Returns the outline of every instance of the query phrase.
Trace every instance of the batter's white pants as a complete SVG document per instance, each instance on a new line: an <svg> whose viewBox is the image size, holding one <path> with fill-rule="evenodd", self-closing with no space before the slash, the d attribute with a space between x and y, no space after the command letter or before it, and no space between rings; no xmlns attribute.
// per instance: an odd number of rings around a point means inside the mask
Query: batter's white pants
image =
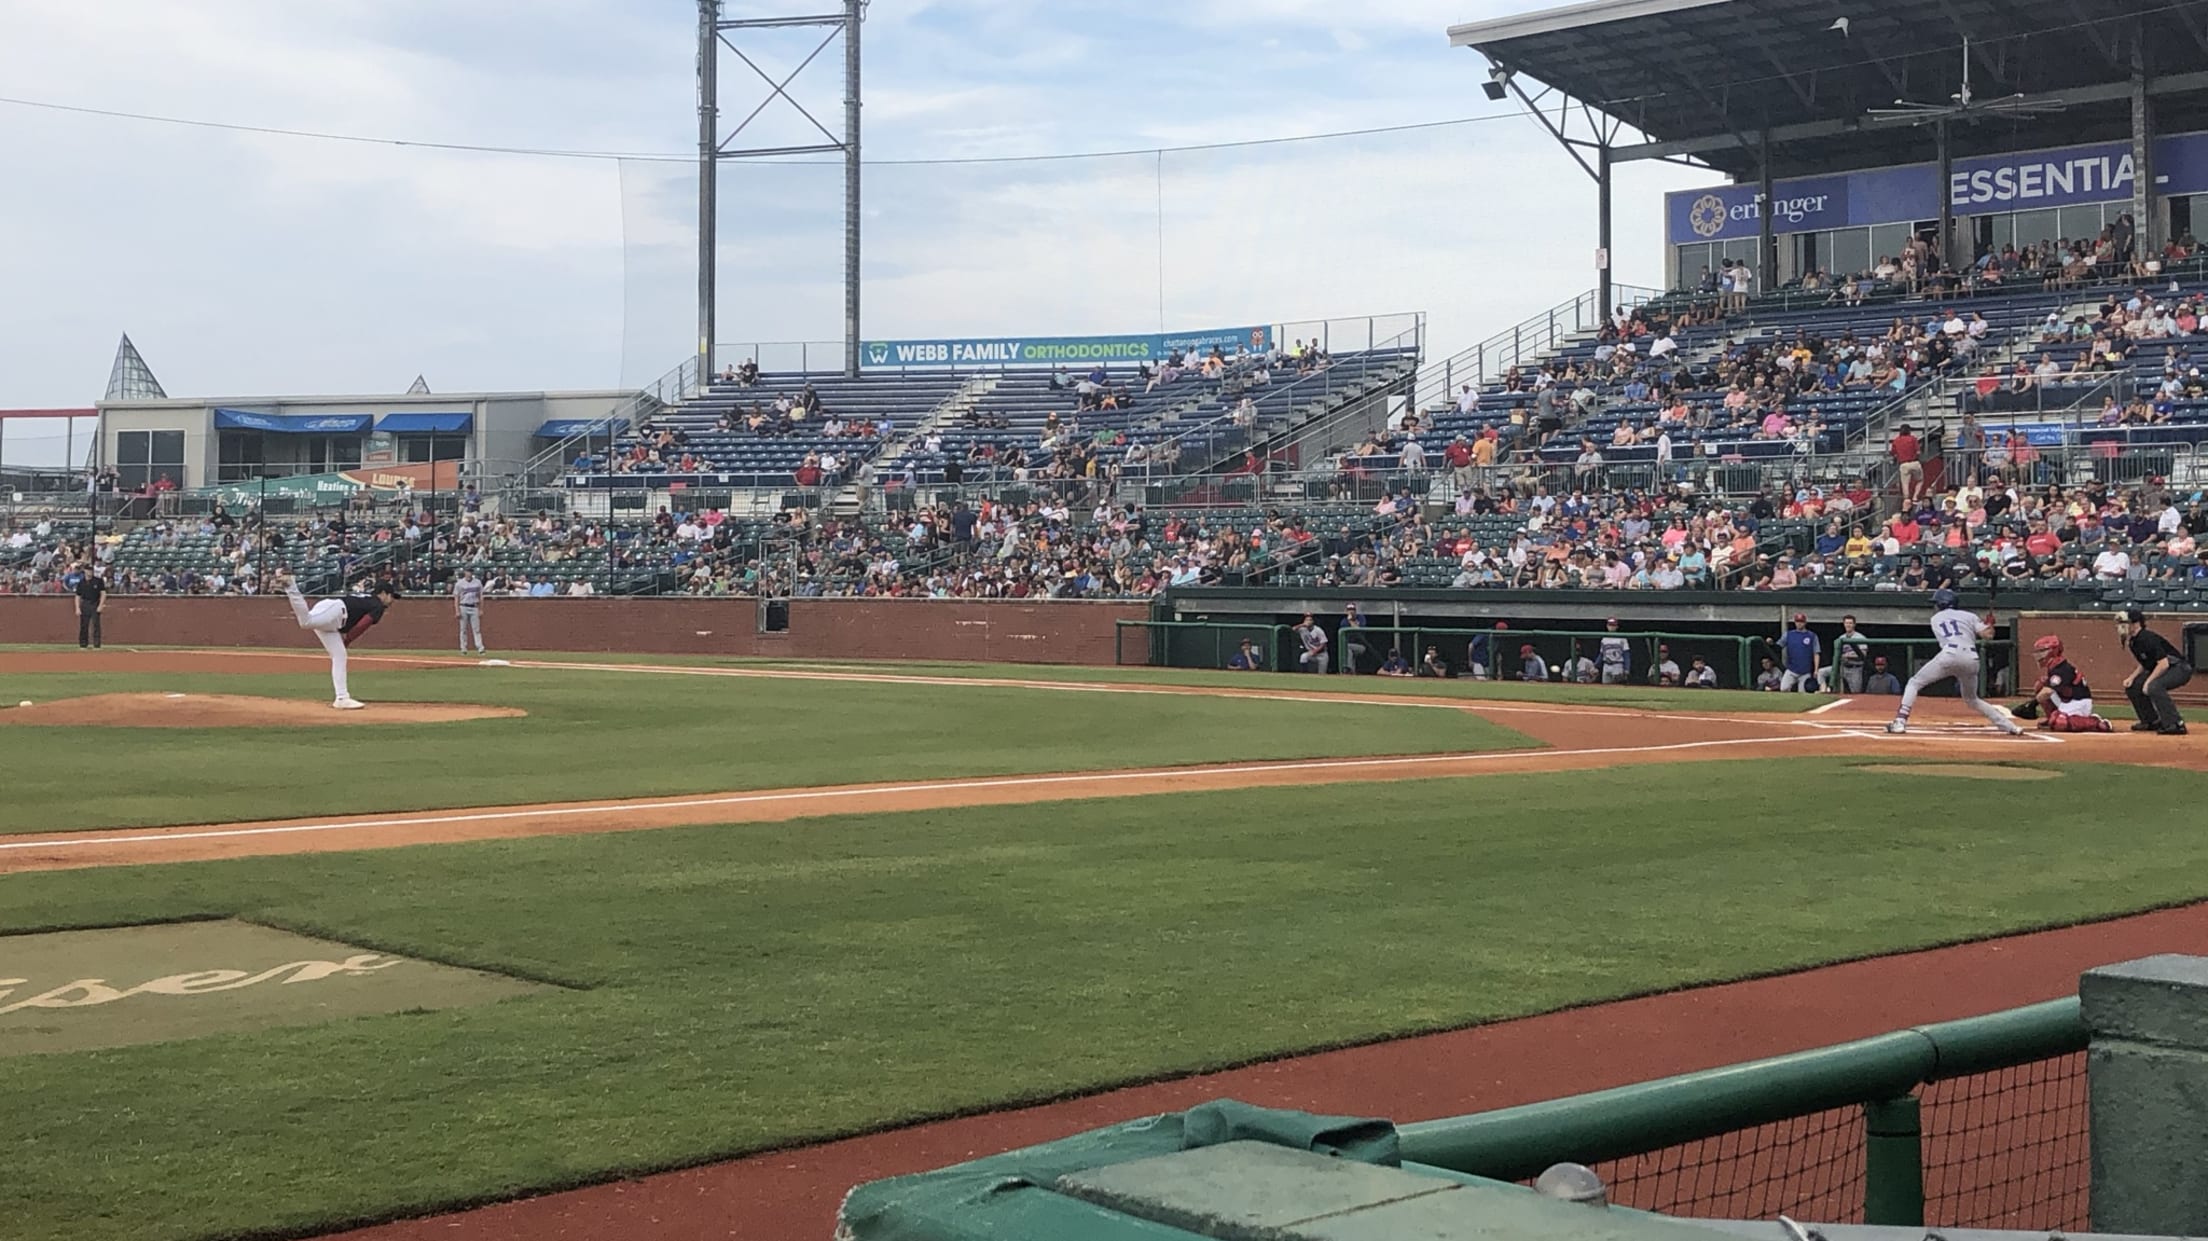
<svg viewBox="0 0 2208 1241"><path fill-rule="evenodd" d="M328 653L331 661L331 677L336 700L349 698L347 672L347 650L342 637L346 613L344 602L338 599L328 599L309 606L301 593L295 588L288 591L288 600L300 627L315 633Z"/></svg>
<svg viewBox="0 0 2208 1241"><path fill-rule="evenodd" d="M1943 651L1917 670L1905 686L1896 719L1905 721L1909 718L1920 692L1938 681L1951 678L1956 681L1963 702L2006 732L2012 725L2001 708L1980 698L1977 687L1980 677L1980 663L1975 654L1953 651Z"/></svg>

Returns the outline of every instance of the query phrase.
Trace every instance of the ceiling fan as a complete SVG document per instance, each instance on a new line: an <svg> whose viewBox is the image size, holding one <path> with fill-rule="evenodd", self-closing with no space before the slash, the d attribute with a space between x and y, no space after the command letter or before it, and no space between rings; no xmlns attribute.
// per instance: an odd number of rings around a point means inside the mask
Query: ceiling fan
<svg viewBox="0 0 2208 1241"><path fill-rule="evenodd" d="M1868 109L1868 116L1882 121L1904 121L1913 125L2005 117L2026 117L2062 111L2066 105L2032 100L2021 93L1982 101L1975 97L1970 82L1970 42L1966 37L1962 43L1962 73L1960 90L1942 105L1898 99L1893 107Z"/></svg>

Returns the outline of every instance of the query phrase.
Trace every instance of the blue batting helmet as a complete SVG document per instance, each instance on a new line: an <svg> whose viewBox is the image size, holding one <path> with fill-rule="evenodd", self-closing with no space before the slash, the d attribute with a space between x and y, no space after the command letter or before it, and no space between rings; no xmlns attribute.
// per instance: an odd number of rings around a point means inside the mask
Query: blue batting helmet
<svg viewBox="0 0 2208 1241"><path fill-rule="evenodd" d="M1938 589L1931 595L1931 603L1934 610L1943 611L1953 609L1958 605L1958 597L1954 591L1947 589Z"/></svg>

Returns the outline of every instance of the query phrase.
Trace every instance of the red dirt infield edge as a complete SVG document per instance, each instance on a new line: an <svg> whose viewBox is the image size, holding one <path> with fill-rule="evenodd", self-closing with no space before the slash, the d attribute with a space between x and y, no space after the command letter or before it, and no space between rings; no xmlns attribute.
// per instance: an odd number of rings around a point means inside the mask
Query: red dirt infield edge
<svg viewBox="0 0 2208 1241"><path fill-rule="evenodd" d="M2127 918L1825 967L1757 980L1699 988L1256 1065L1037 1106L977 1115L333 1235L335 1241L728 1241L828 1241L842 1195L855 1183L927 1170L1221 1097L1330 1114L1377 1115L1405 1122L1503 1107L1753 1059L2074 994L2079 973L2096 966L2208 942L2208 902Z"/></svg>

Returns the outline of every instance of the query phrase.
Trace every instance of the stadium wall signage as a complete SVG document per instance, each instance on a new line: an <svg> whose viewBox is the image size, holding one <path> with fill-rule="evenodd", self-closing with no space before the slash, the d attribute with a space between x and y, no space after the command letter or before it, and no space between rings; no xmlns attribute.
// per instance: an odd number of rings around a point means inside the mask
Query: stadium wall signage
<svg viewBox="0 0 2208 1241"><path fill-rule="evenodd" d="M1207 352L1215 346L1230 355L1240 346L1258 353L1272 347L1273 329L1260 326L1210 329L1182 333L1065 337L944 338L865 342L861 350L862 365L869 369L958 368L1060 365L1085 368L1098 364L1161 361L1174 351Z"/></svg>
<svg viewBox="0 0 2208 1241"><path fill-rule="evenodd" d="M2113 142L1957 160L1947 190L1955 212L1965 215L2004 213L2125 200L2131 198L2136 174L2129 142ZM1774 232L1785 234L1884 224L1906 224L1938 217L1940 188L1936 164L1920 164L1774 182ZM1667 243L1673 245L1752 238L1760 231L1761 212L1757 186L1747 183L1673 192L1666 196ZM2155 193L2164 195L2208 192L2208 132L2163 137L2155 146Z"/></svg>

